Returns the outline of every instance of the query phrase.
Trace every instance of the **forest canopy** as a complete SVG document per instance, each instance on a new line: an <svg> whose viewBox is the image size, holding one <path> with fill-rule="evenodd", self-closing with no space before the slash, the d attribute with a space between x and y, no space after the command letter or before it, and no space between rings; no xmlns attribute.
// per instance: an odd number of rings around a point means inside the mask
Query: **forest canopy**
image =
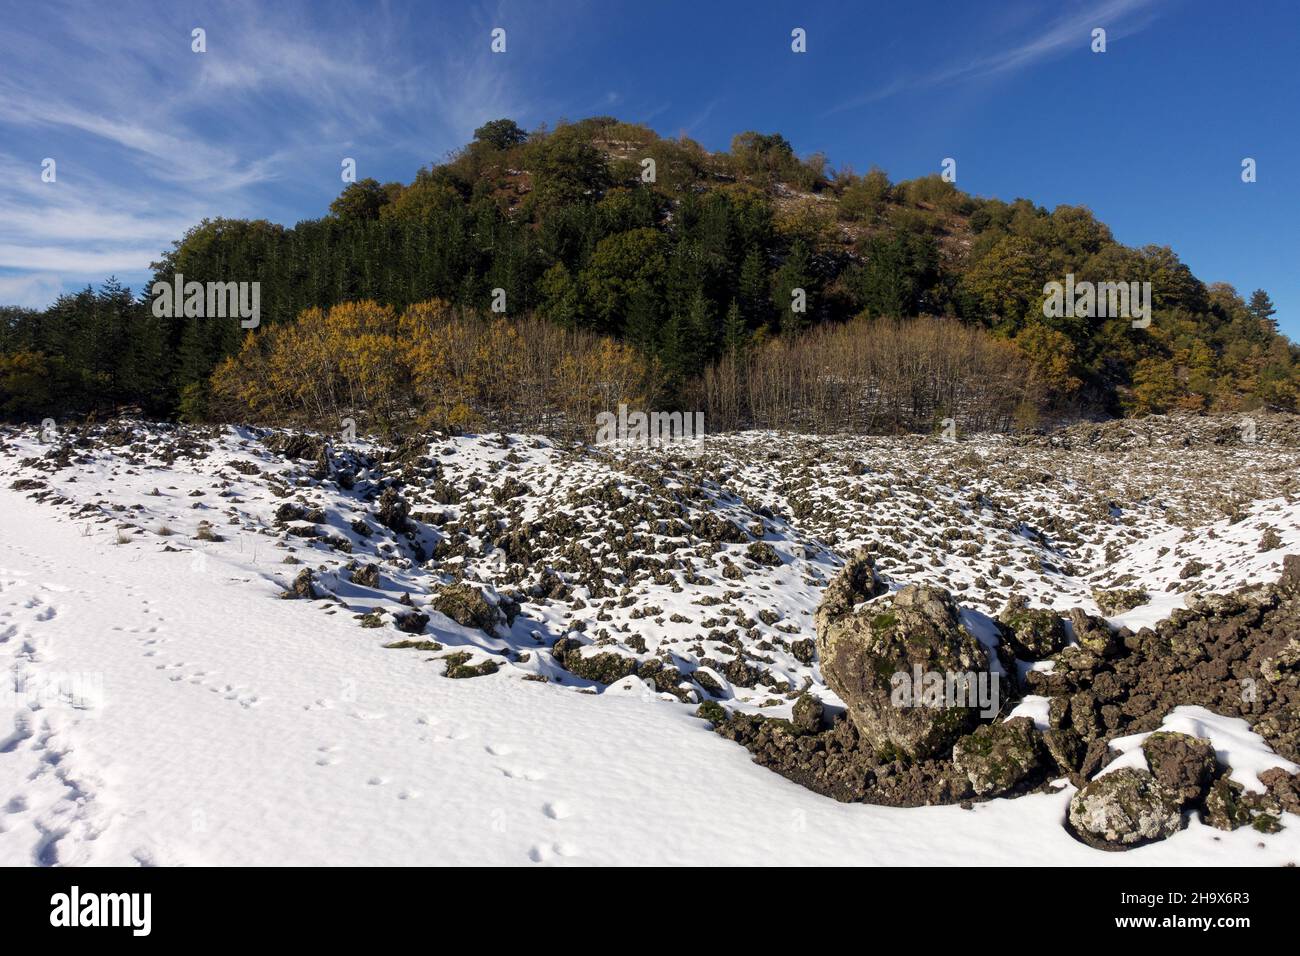
<svg viewBox="0 0 1300 956"><path fill-rule="evenodd" d="M17 420L141 407L147 414L195 419L324 419L348 408L384 428L419 421L466 428L586 414L614 373L627 392L668 407L710 408L720 424L864 430L933 427L932 417L996 408L988 427L1026 425L1043 416L1298 407L1300 350L1278 333L1274 308L1264 289L1244 297L1227 284L1202 282L1168 246L1124 247L1087 208L973 197L937 175L896 183L879 167L860 174L819 154L801 158L780 133L741 132L727 152L711 153L686 137L664 138L644 126L598 117L528 132L507 118L485 123L466 146L402 184L365 179L345 186L323 217L287 227L263 220L208 219L193 228L153 265L154 281L259 282L261 327L246 331L237 320L153 316L146 298L109 280L39 310L0 307L0 415ZM1044 286L1068 275L1081 282L1150 282L1152 315L1144 329L1121 317L1044 316ZM550 389L515 414L498 381L522 363ZM273 389L274 371L295 377L284 396L259 394L258 381ZM888 366L907 357L915 382Z"/></svg>

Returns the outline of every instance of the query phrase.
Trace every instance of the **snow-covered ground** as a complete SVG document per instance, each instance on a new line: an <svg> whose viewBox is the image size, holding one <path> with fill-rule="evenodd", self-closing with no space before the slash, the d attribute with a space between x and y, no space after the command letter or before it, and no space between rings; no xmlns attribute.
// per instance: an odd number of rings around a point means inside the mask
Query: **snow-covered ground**
<svg viewBox="0 0 1300 956"><path fill-rule="evenodd" d="M395 552L387 553L381 589L350 586L345 563L385 556L384 542L350 557L269 524L279 498L224 466L243 459L271 474L270 459L246 433L228 432L213 456L158 465L97 450L47 480L63 501L40 503L10 488L20 458L45 452L32 435L12 442L0 491L0 660L24 691L0 703L0 864L953 864L1277 865L1300 862L1300 819L1288 815L1280 834L1213 830L1193 818L1177 837L1121 854L1102 853L1074 840L1062 826L1072 788L973 805L903 809L834 803L752 763L747 751L709 731L694 705L629 678L607 687L564 675L540 652L521 652L535 631L552 641L577 620L611 631L597 645L626 652L630 626L649 643L643 654L680 643L671 657L685 675L723 651L693 639L703 613L690 592L642 583L635 602L571 608L527 604L515 625L494 638L434 614L422 639L507 661L498 673L448 680L434 651L383 647L407 634L357 626L356 605L395 607L400 593L417 589L421 569ZM797 528L781 516L802 494L736 451L730 487L711 491L720 509L764 516L760 531L782 558L778 566L745 564L743 578L725 580L707 555L695 568L703 588L726 585L746 616L776 607L776 618L743 630L745 653L761 654L782 686L726 689L728 707L788 709L789 693L821 676L789 652L789 641L812 636L809 616L848 543L912 529L924 538L927 512L970 500L971 489L954 488L937 506L892 480L893 505L864 504L888 462L853 478L853 492L824 495L877 520L831 545L822 539L816 510ZM990 531L970 553L938 555L952 580L978 580L991 539L1002 543L997 559L1043 604L1088 606L1092 574L1131 574L1167 610L1183 598L1179 566L1200 555L1213 582L1269 577L1282 551L1256 551L1261 526L1277 528L1287 546L1300 542L1300 509L1276 494L1247 508L1250 518L1208 523L1193 537L1146 514L1077 544L1073 576L1038 564L1047 547L1012 507L961 512L948 527L983 523ZM516 453L520 480L595 487L589 474L556 468L545 444L492 452L488 441L451 441L460 482L502 482L491 462ZM362 546L349 521L369 514L355 494L297 479L286 465L274 479L326 508L329 530ZM1258 737L1208 715L1222 758L1250 772L1271 765ZM336 602L277 600L300 567L280 564L288 548L317 572ZM1142 532L1114 563L1101 557L1107 542L1136 528ZM468 576L486 578L494 559L486 548ZM220 541L197 539L199 520L212 521ZM908 559L887 570L896 584L909 581ZM662 611L647 619L634 614L652 598ZM1175 714L1175 729L1202 715ZM728 545L739 567L745 544ZM525 497L541 520L548 508ZM847 444L824 455L828 468Z"/></svg>
<svg viewBox="0 0 1300 956"><path fill-rule="evenodd" d="M15 730L0 746L0 864L601 864L1088 864L1114 861L1074 840L1060 827L1071 790L974 806L901 809L836 804L750 763L747 752L705 730L690 707L618 692L592 695L549 684L503 679L443 680L417 655L385 650L347 619L310 613L301 603L275 600L275 592L237 562L209 557L206 573L157 550L125 552L104 531L88 536L17 493L0 492L5 532L0 547L0 628L7 659L33 679L99 681L103 697L85 710L58 703L14 713ZM1281 864L1300 859L1300 819L1262 846L1254 830L1221 833L1193 821L1178 838L1124 854L1125 864Z"/></svg>

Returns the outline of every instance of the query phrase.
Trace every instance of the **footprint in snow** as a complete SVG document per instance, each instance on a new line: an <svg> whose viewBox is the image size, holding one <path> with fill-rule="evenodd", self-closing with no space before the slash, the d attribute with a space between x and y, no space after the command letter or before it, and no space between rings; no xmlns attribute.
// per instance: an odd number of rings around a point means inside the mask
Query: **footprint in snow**
<svg viewBox="0 0 1300 956"><path fill-rule="evenodd" d="M556 857L563 858L569 858L579 856L579 850L571 844L558 842L549 844L538 844L530 849L528 855L530 860L535 863L544 863Z"/></svg>
<svg viewBox="0 0 1300 956"><path fill-rule="evenodd" d="M544 804L542 810L543 814L547 817L553 820L563 820L571 816L571 812L567 805L559 801Z"/></svg>
<svg viewBox="0 0 1300 956"><path fill-rule="evenodd" d="M546 779L546 774L542 771L533 770L521 768L501 768L502 773L508 778L513 779L518 779L530 782L536 782Z"/></svg>

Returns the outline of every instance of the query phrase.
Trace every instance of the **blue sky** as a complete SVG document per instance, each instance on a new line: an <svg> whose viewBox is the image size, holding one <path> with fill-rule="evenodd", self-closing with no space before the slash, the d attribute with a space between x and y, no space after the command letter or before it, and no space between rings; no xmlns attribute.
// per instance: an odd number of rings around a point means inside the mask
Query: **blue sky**
<svg viewBox="0 0 1300 956"><path fill-rule="evenodd" d="M746 128L785 133L801 154L823 151L834 166L884 167L896 181L936 171L945 156L958 160L958 186L978 195L1089 205L1125 244L1170 244L1202 279L1271 292L1284 331L1300 341L1300 194L1291 165L1300 155L1300 5L1286 0L1045 0L1038 2L867 3L529 2L485 4L405 3L41 3L0 0L0 302L44 306L60 292L114 275L139 288L158 254L203 216L263 217L286 223L321 215L340 188L341 158L356 158L359 176L410 181L416 169L464 143L484 120L508 115L527 127L607 113L720 149ZM1107 53L1089 51L1094 26L1108 30ZM1241 183L1242 157L1257 159L1258 182ZM807 30L808 53L789 50L793 27ZM507 53L489 51L492 28L506 29ZM207 53L191 52L191 29L207 30ZM57 161L57 182L41 182L41 161Z"/></svg>

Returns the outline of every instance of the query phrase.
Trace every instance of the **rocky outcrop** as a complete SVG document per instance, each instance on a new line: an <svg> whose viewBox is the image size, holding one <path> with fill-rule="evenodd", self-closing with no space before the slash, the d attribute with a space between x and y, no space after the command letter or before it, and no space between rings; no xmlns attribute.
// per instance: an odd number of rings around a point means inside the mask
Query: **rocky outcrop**
<svg viewBox="0 0 1300 956"><path fill-rule="evenodd" d="M496 606L487 600L480 588L468 583L460 582L440 587L430 601L429 607L441 613L462 626L479 629L490 635L495 635L497 625L502 622L503 616Z"/></svg>
<svg viewBox="0 0 1300 956"><path fill-rule="evenodd" d="M1198 800L1204 795L1217 770L1217 765L1214 748L1209 740L1180 733L1163 731L1152 734L1143 741L1142 748L1149 768L1158 781L1173 791L1179 793L1184 801Z"/></svg>
<svg viewBox="0 0 1300 956"><path fill-rule="evenodd" d="M409 505L400 494L390 487L384 490L378 501L377 518L382 525L397 533L406 532L410 528Z"/></svg>
<svg viewBox="0 0 1300 956"><path fill-rule="evenodd" d="M1085 842L1101 849L1125 849L1166 838L1182 827L1181 795L1163 784L1149 771L1126 767L1109 772L1095 779L1073 796L1069 804L1068 821L1075 834Z"/></svg>
<svg viewBox="0 0 1300 956"><path fill-rule="evenodd" d="M309 568L303 568L295 578L290 588L282 593L281 597L287 599L306 599L315 600L318 596L314 583L314 572Z"/></svg>
<svg viewBox="0 0 1300 956"><path fill-rule="evenodd" d="M978 723L977 708L949 700L927 701L921 698L920 688L914 687L917 675L940 675L941 682L950 677L966 680L990 669L985 648L960 624L957 608L950 595L942 589L913 585L874 601L884 591L868 556L857 554L830 584L815 617L823 678L844 702L854 726L869 745L882 752L896 752L912 758L926 758L943 752Z"/></svg>
<svg viewBox="0 0 1300 956"><path fill-rule="evenodd" d="M971 734L957 741L953 749L953 763L956 769L967 776L975 793L982 796L992 796L1006 793L1027 780L1041 768L1042 740L1030 717L1017 717L1007 721L982 725Z"/></svg>
<svg viewBox="0 0 1300 956"><path fill-rule="evenodd" d="M1044 609L1031 609L1023 596L1016 595L1011 598L998 616L998 621L1003 635L1018 658L1028 661L1037 661L1048 657L1064 648L1067 642L1067 637L1063 623L1055 612Z"/></svg>

